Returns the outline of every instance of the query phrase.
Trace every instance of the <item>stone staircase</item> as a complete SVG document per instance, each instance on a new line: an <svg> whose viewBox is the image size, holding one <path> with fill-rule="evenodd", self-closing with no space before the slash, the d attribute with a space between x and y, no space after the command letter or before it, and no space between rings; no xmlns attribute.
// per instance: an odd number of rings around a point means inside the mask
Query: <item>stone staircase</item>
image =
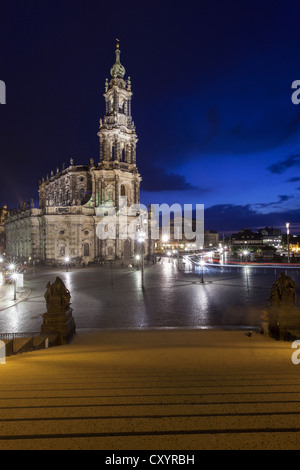
<svg viewBox="0 0 300 470"><path fill-rule="evenodd" d="M4 334L0 334L0 340L4 342L6 351L5 352L6 357L17 354L21 354L25 352L34 351L60 345L61 343L59 334L51 334L29 333L8 333Z"/></svg>
<svg viewBox="0 0 300 470"><path fill-rule="evenodd" d="M229 449L298 449L300 440L300 367L291 362L291 343L278 341L255 334L250 337L241 332L203 331L188 330L116 331L107 330L78 334L71 344L9 357L6 365L0 365L0 450L13 449L80 449L178 451Z"/></svg>

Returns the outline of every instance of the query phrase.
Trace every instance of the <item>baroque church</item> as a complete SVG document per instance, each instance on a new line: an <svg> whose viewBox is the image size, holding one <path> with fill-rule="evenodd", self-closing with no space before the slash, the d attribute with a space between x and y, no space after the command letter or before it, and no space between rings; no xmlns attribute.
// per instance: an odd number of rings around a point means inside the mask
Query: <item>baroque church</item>
<svg viewBox="0 0 300 470"><path fill-rule="evenodd" d="M72 158L68 166L63 165L61 171L58 167L39 182L39 208L34 207L34 203L25 203L17 209L8 211L5 222L6 244L6 255L11 258L29 262L39 262L49 265L55 265L63 262L68 255L74 263L85 263L109 260L130 260L137 249L137 243L133 237L118 237L118 230L115 238L101 237L97 236L97 226L107 214L99 209L105 207L119 212L119 201L126 197L128 207L140 203L140 188L141 178L136 163L136 155L137 135L131 112L132 91L130 78L124 80L125 70L120 61L120 50L117 42L115 62L110 71L111 80L105 82L105 116L100 121L99 135L100 149L99 163L90 158L89 164L77 166ZM146 256L153 255L150 240L142 246ZM138 212L127 217L128 224L142 215Z"/></svg>

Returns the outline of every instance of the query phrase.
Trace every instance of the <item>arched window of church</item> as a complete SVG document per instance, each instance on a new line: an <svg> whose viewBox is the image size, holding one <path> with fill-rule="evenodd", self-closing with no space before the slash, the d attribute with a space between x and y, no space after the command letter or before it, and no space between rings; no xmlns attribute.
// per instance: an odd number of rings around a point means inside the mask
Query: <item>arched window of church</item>
<svg viewBox="0 0 300 470"><path fill-rule="evenodd" d="M84 256L89 256L89 243L85 243L84 246Z"/></svg>
<svg viewBox="0 0 300 470"><path fill-rule="evenodd" d="M126 190L125 185L122 184L120 190L121 196L126 196Z"/></svg>
<svg viewBox="0 0 300 470"><path fill-rule="evenodd" d="M123 148L121 152L121 161L124 162L125 162L125 149Z"/></svg>
<svg viewBox="0 0 300 470"><path fill-rule="evenodd" d="M114 161L115 157L115 152L114 145L112 145L112 161Z"/></svg>

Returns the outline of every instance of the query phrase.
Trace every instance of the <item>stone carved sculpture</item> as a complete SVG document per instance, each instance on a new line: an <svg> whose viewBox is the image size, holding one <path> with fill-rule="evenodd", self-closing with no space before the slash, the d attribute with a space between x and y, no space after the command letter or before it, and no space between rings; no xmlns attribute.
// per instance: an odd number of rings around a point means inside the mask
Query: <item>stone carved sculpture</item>
<svg viewBox="0 0 300 470"><path fill-rule="evenodd" d="M279 278L274 283L271 289L271 296L270 301L272 306L278 307L282 306L293 305L296 303L296 289L297 285L290 276L288 276L282 271Z"/></svg>
<svg viewBox="0 0 300 470"><path fill-rule="evenodd" d="M296 305L296 291L297 285L290 276L287 275L282 271L279 278L274 282L272 287L270 290L270 299L269 297L270 306L267 310L269 319L269 330L271 335L277 339L288 340L290 333L293 329L300 329L300 309Z"/></svg>
<svg viewBox="0 0 300 470"><path fill-rule="evenodd" d="M47 289L44 295L46 302L47 310L59 307L63 309L67 309L70 305L70 301L71 297L69 290L65 286L62 280L58 276L55 281L52 285L49 281L46 287Z"/></svg>
<svg viewBox="0 0 300 470"><path fill-rule="evenodd" d="M75 332L76 328L72 313L72 309L70 305L71 294L63 282L58 276L56 278L54 283L47 282L46 291L44 295L46 302L47 312L43 314L43 319L44 321L41 327L41 333L48 333L59 334L61 343L64 344L71 340Z"/></svg>

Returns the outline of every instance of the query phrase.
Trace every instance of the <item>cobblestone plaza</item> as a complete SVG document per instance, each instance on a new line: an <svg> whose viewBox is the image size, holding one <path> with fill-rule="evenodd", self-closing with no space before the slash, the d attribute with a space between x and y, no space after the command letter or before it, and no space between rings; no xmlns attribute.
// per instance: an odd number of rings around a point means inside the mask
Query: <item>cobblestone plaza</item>
<svg viewBox="0 0 300 470"><path fill-rule="evenodd" d="M39 331L45 309L44 293L48 282L53 282L56 276L60 276L70 291L73 311L77 329L110 328L132 329L159 328L205 328L216 327L224 329L246 328L260 325L261 310L268 305L269 291L274 281L279 275L280 269L248 268L204 268L204 284L201 284L201 272L184 272L178 269L177 260L162 258L161 262L145 266L145 291L141 287L141 271L135 268L100 266L85 268L77 268L54 270L43 268L30 271L24 276L24 285L27 297L15 305L11 302L13 294L12 287L6 286L6 295L11 296L10 303L5 303L5 309L0 312L0 331L5 332L20 332ZM289 274L297 283L298 269L291 269ZM17 297L20 301L25 293L18 293Z"/></svg>

